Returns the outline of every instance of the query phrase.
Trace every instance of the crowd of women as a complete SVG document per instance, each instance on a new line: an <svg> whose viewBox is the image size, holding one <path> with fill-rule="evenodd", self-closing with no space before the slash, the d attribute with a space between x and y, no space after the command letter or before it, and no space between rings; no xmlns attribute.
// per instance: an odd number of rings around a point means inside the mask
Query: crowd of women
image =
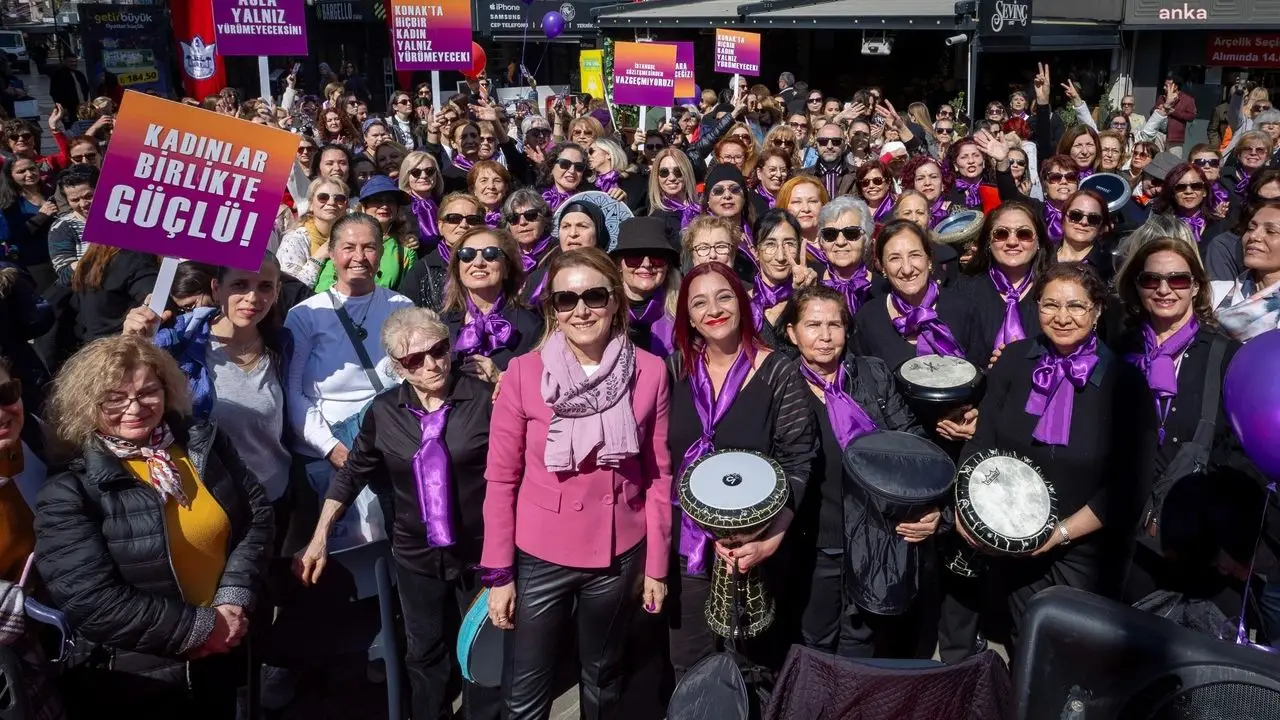
<svg viewBox="0 0 1280 720"><path fill-rule="evenodd" d="M273 248L256 271L183 264L165 314L147 309L157 258L80 241L102 151L91 135L51 160L31 150L32 128L9 122L3 183L15 197L15 252L0 271L0 293L12 322L0 341L0 580L21 585L64 613L82 641L58 684L71 716L229 717L246 667L245 638L273 623L270 560L289 558L302 586L322 584L330 552L363 539L353 516L384 518L395 560L414 718L450 715L459 617L484 586L491 623L508 631L501 689L465 688L468 717L547 718L558 661L576 656L582 717L620 717L632 622L661 622L670 632L662 650L673 682L723 644L703 616L713 564L762 569L780 609L770 630L738 648L752 661L775 668L795 643L846 656L968 658L1002 625L1015 663L1025 604L1039 590L1062 584L1133 602L1158 590L1228 596L1248 572L1276 573L1240 535L1261 482L1216 406L1203 468L1219 489L1194 512L1166 497L1234 351L1280 319L1280 126L1261 113L1226 157L1201 144L1180 157L1139 139L1122 112L1100 134L1086 121L1061 129L1052 114L1049 68L1042 65L1031 91L994 104L961 138L958 111L913 104L905 118L873 87L846 103L745 85L678 112L661 130L623 139L598 107L512 115L477 89L432 110L429 86L393 93L386 117L336 83L319 99L286 92L283 113L225 92L209 109L299 129L298 169L310 182L286 195ZM852 439L882 430L928 437L957 461L995 449L1031 458L1057 491L1060 522L1031 555L987 557L978 579L944 569L941 549L973 542L945 502L898 523L898 541L923 548L922 593L908 612L884 615L847 593L850 558L842 456ZM764 532L741 544L707 539L672 500L686 467L712 451L753 450L777 461L791 494ZM905 395L894 370L924 354L962 357L987 375L982 397L945 410ZM1118 213L1080 181L1097 172L1127 176L1134 198ZM933 229L962 210L980 211L978 231L958 241ZM1173 82L1143 127L1156 129L1181 92ZM1280 623L1264 601L1259 633L1280 639Z"/></svg>

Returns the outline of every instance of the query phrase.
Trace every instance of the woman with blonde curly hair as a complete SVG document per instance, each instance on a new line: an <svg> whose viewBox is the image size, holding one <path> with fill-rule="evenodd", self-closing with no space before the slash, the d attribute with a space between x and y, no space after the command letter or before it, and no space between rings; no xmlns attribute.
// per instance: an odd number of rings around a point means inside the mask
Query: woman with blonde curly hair
<svg viewBox="0 0 1280 720"><path fill-rule="evenodd" d="M58 374L50 402L49 425L76 459L48 481L39 496L36 512L36 565L54 603L81 636L105 650L106 664L81 666L65 673L66 698L87 716L226 718L235 713L236 688L250 668L243 648L273 532L273 514L261 485L241 460L230 440L210 422L192 420L187 380L172 357L142 337L118 336L94 341L71 358Z"/></svg>

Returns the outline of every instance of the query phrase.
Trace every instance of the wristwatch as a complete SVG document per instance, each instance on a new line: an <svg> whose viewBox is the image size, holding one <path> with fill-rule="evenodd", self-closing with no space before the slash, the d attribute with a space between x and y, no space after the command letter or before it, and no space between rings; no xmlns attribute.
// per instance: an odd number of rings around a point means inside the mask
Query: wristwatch
<svg viewBox="0 0 1280 720"><path fill-rule="evenodd" d="M1063 546L1069 546L1072 540L1065 523L1061 523L1056 527L1062 538L1061 542L1059 544Z"/></svg>

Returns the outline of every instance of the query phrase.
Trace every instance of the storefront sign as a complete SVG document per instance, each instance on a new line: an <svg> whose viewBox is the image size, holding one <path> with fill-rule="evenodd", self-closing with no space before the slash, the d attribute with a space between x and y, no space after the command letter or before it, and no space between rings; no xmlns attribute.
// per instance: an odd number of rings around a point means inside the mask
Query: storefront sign
<svg viewBox="0 0 1280 720"><path fill-rule="evenodd" d="M716 29L714 71L718 73L735 74L756 77L760 75L761 48L761 34L734 30Z"/></svg>
<svg viewBox="0 0 1280 720"><path fill-rule="evenodd" d="M308 55L304 0L213 0L213 13L219 54L226 56L251 56Z"/></svg>
<svg viewBox="0 0 1280 720"><path fill-rule="evenodd" d="M979 7L979 34L985 37L1000 37L1029 36L1031 32L1032 6L1031 0L983 0Z"/></svg>
<svg viewBox="0 0 1280 720"><path fill-rule="evenodd" d="M675 102L698 102L694 73L695 51L693 42L672 42L663 44L676 46L675 90Z"/></svg>
<svg viewBox="0 0 1280 720"><path fill-rule="evenodd" d="M95 203L84 231L84 240L167 257L176 257L253 271L260 267L297 149L298 138L290 132L135 92L127 92L117 115L112 138L97 187L101 202Z"/></svg>
<svg viewBox="0 0 1280 720"><path fill-rule="evenodd" d="M605 94L603 75L603 50L580 50L580 92L589 95L593 98L602 98Z"/></svg>
<svg viewBox="0 0 1280 720"><path fill-rule="evenodd" d="M315 7L316 16L318 20L328 22L365 22L368 18L367 8L361 0L316 0Z"/></svg>
<svg viewBox="0 0 1280 720"><path fill-rule="evenodd" d="M172 91L168 19L162 8L132 5L86 4L77 5L81 21L81 34L87 66L86 72L90 87L99 87L106 73L115 75L119 83L128 89L157 92L167 97Z"/></svg>
<svg viewBox="0 0 1280 720"><path fill-rule="evenodd" d="M617 0L535 0L527 5L521 0L477 0L474 29L477 33L523 37L527 34L529 41L544 41L541 20L548 11L558 11L565 19L565 28L559 38L595 35L597 28L591 12L592 7L614 4Z"/></svg>
<svg viewBox="0 0 1280 720"><path fill-rule="evenodd" d="M656 43L617 42L614 46L613 79L614 103L654 107L671 107L675 98L676 48L672 45Z"/></svg>
<svg viewBox="0 0 1280 720"><path fill-rule="evenodd" d="M391 0L389 19L394 63L396 71L471 69L472 64L471 15L470 0Z"/></svg>
<svg viewBox="0 0 1280 720"><path fill-rule="evenodd" d="M1214 33L1209 36L1206 66L1217 66L1251 68L1280 68L1280 34L1268 33L1245 34L1233 33Z"/></svg>

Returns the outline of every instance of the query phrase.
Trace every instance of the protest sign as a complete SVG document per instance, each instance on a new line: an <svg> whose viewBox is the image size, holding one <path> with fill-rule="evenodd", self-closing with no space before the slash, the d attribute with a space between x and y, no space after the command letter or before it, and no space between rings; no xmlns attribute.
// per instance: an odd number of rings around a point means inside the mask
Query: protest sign
<svg viewBox="0 0 1280 720"><path fill-rule="evenodd" d="M307 22L305 0L213 0L213 11L218 53L224 56L279 56L283 55L306 56L308 52L306 33Z"/></svg>
<svg viewBox="0 0 1280 720"><path fill-rule="evenodd" d="M675 92L675 101L685 103L698 103L694 71L695 55L695 44L691 42L672 42L663 44L675 45L676 49Z"/></svg>
<svg viewBox="0 0 1280 720"><path fill-rule="evenodd" d="M718 73L737 74L755 77L760 76L761 46L761 34L735 30L717 29L715 37L714 71Z"/></svg>
<svg viewBox="0 0 1280 720"><path fill-rule="evenodd" d="M580 50L580 92L590 95L594 98L603 98L605 93L603 77L603 50Z"/></svg>
<svg viewBox="0 0 1280 720"><path fill-rule="evenodd" d="M472 25L470 0L391 0L388 21L390 25L393 58L396 71L435 70L469 70L472 66Z"/></svg>
<svg viewBox="0 0 1280 720"><path fill-rule="evenodd" d="M657 107L673 105L675 96L676 48L671 45L655 43L616 42L614 47L613 80L614 103Z"/></svg>

